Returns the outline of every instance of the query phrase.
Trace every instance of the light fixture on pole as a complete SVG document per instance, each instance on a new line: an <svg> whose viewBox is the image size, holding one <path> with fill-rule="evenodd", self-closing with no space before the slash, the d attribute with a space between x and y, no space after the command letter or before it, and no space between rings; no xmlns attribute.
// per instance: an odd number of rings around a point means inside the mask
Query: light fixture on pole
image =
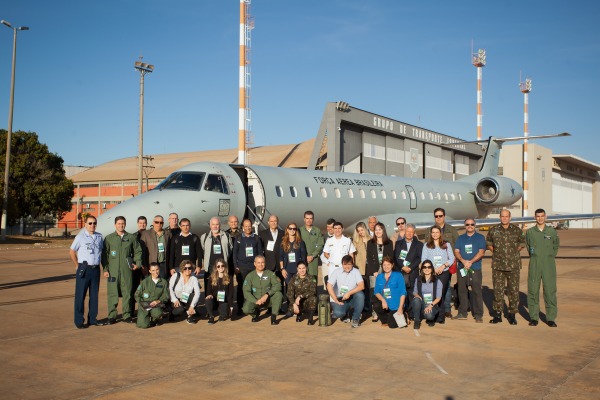
<svg viewBox="0 0 600 400"><path fill-rule="evenodd" d="M147 64L140 61L136 61L133 67L140 72L140 106L139 137L138 160L138 195L142 194L143 178L143 122L144 100L144 78L146 74L152 73L154 69L154 65ZM140 56L140 60L143 58Z"/></svg>
<svg viewBox="0 0 600 400"><path fill-rule="evenodd" d="M13 30L13 43L12 66L10 97L7 135L6 158L4 176L4 184L2 208L2 217L0 231L0 240L6 240L7 214L8 205L9 185L10 155L11 153L12 128L13 116L14 94L16 59L17 37L17 31L22 30L29 30L29 27L22 26L20 27L14 27L8 22L2 19L0 23Z"/></svg>

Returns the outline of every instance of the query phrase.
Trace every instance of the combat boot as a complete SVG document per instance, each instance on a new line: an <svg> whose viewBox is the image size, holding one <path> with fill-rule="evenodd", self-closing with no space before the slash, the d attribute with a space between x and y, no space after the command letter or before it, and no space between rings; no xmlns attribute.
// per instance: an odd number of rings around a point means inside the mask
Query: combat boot
<svg viewBox="0 0 600 400"><path fill-rule="evenodd" d="M517 325L517 323L516 318L514 313L509 313L507 317L507 321L508 321L510 325Z"/></svg>
<svg viewBox="0 0 600 400"><path fill-rule="evenodd" d="M493 315L493 319L489 321L489 323L494 324L501 323L502 321L501 313L495 313L495 315Z"/></svg>

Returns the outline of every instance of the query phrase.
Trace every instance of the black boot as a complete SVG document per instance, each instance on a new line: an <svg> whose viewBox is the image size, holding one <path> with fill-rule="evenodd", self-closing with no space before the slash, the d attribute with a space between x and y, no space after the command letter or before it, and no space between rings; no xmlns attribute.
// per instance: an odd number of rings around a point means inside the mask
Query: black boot
<svg viewBox="0 0 600 400"><path fill-rule="evenodd" d="M507 319L510 325L517 325L517 323L516 318L514 313L509 313L507 317Z"/></svg>
<svg viewBox="0 0 600 400"><path fill-rule="evenodd" d="M278 324L277 317L276 315L271 315L271 325L276 325Z"/></svg>
<svg viewBox="0 0 600 400"><path fill-rule="evenodd" d="M501 323L502 321L501 313L496 313L493 315L493 319L489 321L489 323L494 324Z"/></svg>
<svg viewBox="0 0 600 400"><path fill-rule="evenodd" d="M314 311L310 310L308 314L308 320L307 324L310 325L314 325L315 321L313 319L314 315Z"/></svg>

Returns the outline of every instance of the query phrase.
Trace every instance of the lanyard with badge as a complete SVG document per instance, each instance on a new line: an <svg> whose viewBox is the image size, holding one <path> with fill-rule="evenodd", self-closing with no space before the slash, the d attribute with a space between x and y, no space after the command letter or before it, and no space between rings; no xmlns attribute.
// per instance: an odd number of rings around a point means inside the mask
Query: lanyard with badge
<svg viewBox="0 0 600 400"><path fill-rule="evenodd" d="M391 299L391 288L387 287L389 283L389 281L391 277L391 273L390 272L390 276L386 279L383 290L383 296L387 299Z"/></svg>
<svg viewBox="0 0 600 400"><path fill-rule="evenodd" d="M182 256L190 255L190 246L188 245L183 245L182 248Z"/></svg>

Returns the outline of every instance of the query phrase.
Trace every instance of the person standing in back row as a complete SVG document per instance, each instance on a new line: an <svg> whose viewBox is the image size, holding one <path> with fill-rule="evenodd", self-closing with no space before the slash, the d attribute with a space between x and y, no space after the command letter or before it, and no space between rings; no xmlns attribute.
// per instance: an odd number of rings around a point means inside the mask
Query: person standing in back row
<svg viewBox="0 0 600 400"><path fill-rule="evenodd" d="M486 243L488 248L492 253L492 276L494 296L493 305L493 318L489 323L496 324L502 322L502 314L504 306L504 294L506 288L509 302L507 320L512 325L517 325L516 316L518 312L519 300L519 286L521 263L520 250L525 247L525 236L522 230L515 225L510 223L511 217L510 210L504 209L500 212L500 217L501 223L490 228L487 236Z"/></svg>
<svg viewBox="0 0 600 400"><path fill-rule="evenodd" d="M324 243L323 237L321 232L318 228L313 226L314 213L309 210L304 213L304 226L301 227L299 231L300 235L306 246L307 252L308 274L316 279L318 278L318 266L319 256L322 251Z"/></svg>
<svg viewBox="0 0 600 400"><path fill-rule="evenodd" d="M543 283L543 289L547 323L548 327L558 327L555 321L557 314L557 310L556 263L555 258L558 252L559 246L559 238L555 229L545 224L546 214L544 209L537 209L535 212L536 226L527 230L526 237L527 248L530 258L528 273L528 304L530 319L529 326L537 326L539 317L539 298L540 284Z"/></svg>
<svg viewBox="0 0 600 400"><path fill-rule="evenodd" d="M176 273L183 260L190 260L195 268L195 275L199 277L201 270L201 265L203 257L203 253L200 240L198 236L190 231L191 229L191 224L190 220L186 218L182 218L180 222L181 234L172 237L169 252L169 259L168 266L170 270L170 274L169 277Z"/></svg>
<svg viewBox="0 0 600 400"><path fill-rule="evenodd" d="M259 237L252 232L252 222L248 219L244 219L242 223L242 233L234 239L233 252L232 251L237 285L236 302L237 300L237 315L240 316L243 314L242 309L244 302L244 292L242 287L247 275L255 269L255 258L258 256L263 256L263 269L265 266L262 244Z"/></svg>

